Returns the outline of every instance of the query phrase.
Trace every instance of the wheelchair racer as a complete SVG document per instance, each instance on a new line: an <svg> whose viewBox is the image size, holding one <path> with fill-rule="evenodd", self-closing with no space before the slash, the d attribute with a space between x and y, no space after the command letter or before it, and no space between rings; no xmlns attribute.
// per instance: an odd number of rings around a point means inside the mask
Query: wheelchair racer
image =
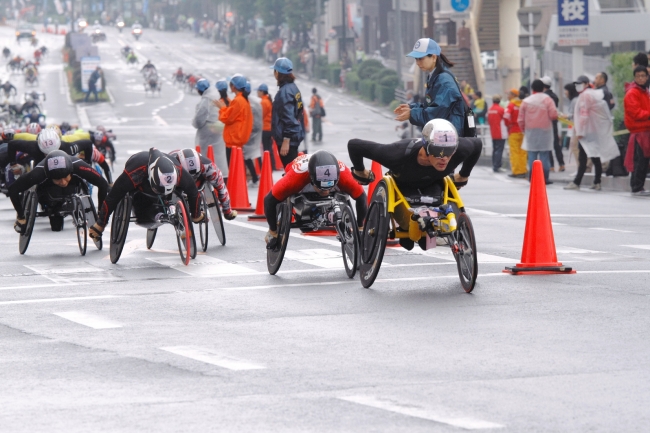
<svg viewBox="0 0 650 433"><path fill-rule="evenodd" d="M312 154L301 155L286 167L285 174L272 188L264 200L264 209L269 229L265 239L267 243L267 249L275 249L278 241L277 234L276 206L284 200L293 195L302 192L315 192L324 198L335 192L340 192L350 195L356 202L357 223L363 222L367 209L367 197L362 187L354 179L349 168L331 153L324 150L320 150Z"/></svg>
<svg viewBox="0 0 650 433"><path fill-rule="evenodd" d="M172 151L170 155L175 157L180 163L183 168L188 171L194 180L198 189L202 187L205 182L209 182L213 187L217 193L219 201L221 205L224 217L228 220L232 220L236 218L237 214L236 210L231 209L229 194L220 169L208 158L202 155L195 150L190 148Z"/></svg>
<svg viewBox="0 0 650 433"><path fill-rule="evenodd" d="M116 208L119 202L129 193L133 193L133 209L138 223L155 222L158 217L159 209L158 205L162 197L166 197L172 194L176 188L187 195L192 222L197 223L201 222L205 216L199 211L198 190L191 176L180 164L175 158L163 153L154 147L148 151L142 151L135 154L127 160L124 171L116 180L110 192L99 209L98 221L89 230L90 237L94 239L101 237L110 216Z"/></svg>
<svg viewBox="0 0 650 433"><path fill-rule="evenodd" d="M456 129L449 121L442 119L433 119L423 127L422 138L401 140L390 144L382 144L354 138L348 142L348 151L353 167L352 176L363 185L374 181L374 174L364 167L364 157L376 161L390 170L399 189L410 203L429 203L436 204L443 192L445 176L452 175L455 184L459 188L467 184L471 171L481 155L482 143L480 138L459 138ZM401 238L399 244L409 251L414 245L413 240ZM454 171L461 163L462 167L458 173Z"/></svg>
<svg viewBox="0 0 650 433"><path fill-rule="evenodd" d="M81 159L71 156L60 150L56 150L49 153L46 158L37 165L28 173L19 177L9 188L9 195L17 214L14 229L19 233L23 234L26 224L22 198L22 194L33 186L37 185L38 202L48 211L52 231L62 231L64 217L57 213L67 197L78 192L80 185L85 181L98 187L98 204L101 206L107 194L108 184L99 174L99 173Z"/></svg>
<svg viewBox="0 0 650 433"><path fill-rule="evenodd" d="M70 155L75 155L84 151L84 161L88 164L92 164L92 143L88 140L62 141L58 128L51 127L41 130L38 135L26 133L15 134L13 140L8 143L8 161L13 164L16 162L16 153L20 151L29 155L29 159L37 163L43 160L47 154L55 150L61 150Z"/></svg>

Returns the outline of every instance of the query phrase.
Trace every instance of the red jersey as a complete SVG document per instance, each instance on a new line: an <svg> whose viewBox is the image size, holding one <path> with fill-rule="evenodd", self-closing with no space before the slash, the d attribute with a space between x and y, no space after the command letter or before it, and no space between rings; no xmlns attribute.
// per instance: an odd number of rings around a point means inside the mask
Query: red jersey
<svg viewBox="0 0 650 433"><path fill-rule="evenodd" d="M509 104L505 112L504 116L504 120L508 129L508 133L522 133L520 126L519 128L518 120L519 112L522 101L519 99L513 99Z"/></svg>
<svg viewBox="0 0 650 433"><path fill-rule="evenodd" d="M310 179L308 170L308 166L310 155L306 154L298 157L290 164L285 168L285 174L273 187L271 191L273 196L279 201L282 201L289 197L302 191L308 185L310 185ZM340 173L337 186L333 189L347 194L356 199L364 193L362 186L357 183L352 176L350 169L342 162L338 160Z"/></svg>
<svg viewBox="0 0 650 433"><path fill-rule="evenodd" d="M487 115L489 125L492 139L504 139L502 132L501 123L503 119L505 112L504 108L495 102L488 110Z"/></svg>

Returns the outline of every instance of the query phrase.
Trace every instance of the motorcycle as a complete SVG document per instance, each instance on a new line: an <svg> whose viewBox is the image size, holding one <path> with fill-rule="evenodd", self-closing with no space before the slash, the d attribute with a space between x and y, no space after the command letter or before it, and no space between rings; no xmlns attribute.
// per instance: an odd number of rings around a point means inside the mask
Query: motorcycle
<svg viewBox="0 0 650 433"><path fill-rule="evenodd" d="M124 29L125 24L123 20L118 20L116 24L117 27L120 33L122 33L123 27Z"/></svg>
<svg viewBox="0 0 650 433"><path fill-rule="evenodd" d="M132 34L136 40L137 41L138 41L142 34L142 28L136 28L132 29Z"/></svg>

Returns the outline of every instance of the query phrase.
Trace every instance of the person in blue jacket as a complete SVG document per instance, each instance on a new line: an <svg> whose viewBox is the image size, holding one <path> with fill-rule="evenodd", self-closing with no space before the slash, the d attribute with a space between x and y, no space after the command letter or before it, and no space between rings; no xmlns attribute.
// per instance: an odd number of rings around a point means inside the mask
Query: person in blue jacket
<svg viewBox="0 0 650 433"><path fill-rule="evenodd" d="M274 69L274 73L279 89L273 100L272 121L271 129L272 135L279 149L280 158L284 167L291 163L298 155L298 147L305 137L304 122L304 106L300 91L294 83L295 77L292 73L293 67L292 62L287 58L282 57L277 59L271 69Z"/></svg>
<svg viewBox="0 0 650 433"><path fill-rule="evenodd" d="M455 65L441 53L441 47L432 39L424 38L417 41L412 52L406 56L415 58L417 66L427 74L426 93L424 103L401 104L395 109L396 121L408 121L414 125L422 127L431 120L439 118L447 120L452 123L461 137L464 129L465 103L455 77L448 69Z"/></svg>

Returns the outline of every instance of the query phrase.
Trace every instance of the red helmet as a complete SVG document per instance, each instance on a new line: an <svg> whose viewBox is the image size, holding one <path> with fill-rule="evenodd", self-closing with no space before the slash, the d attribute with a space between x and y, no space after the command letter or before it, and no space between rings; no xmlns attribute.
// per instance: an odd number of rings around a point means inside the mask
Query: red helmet
<svg viewBox="0 0 650 433"><path fill-rule="evenodd" d="M27 132L31 134L38 135L41 131L42 130L41 126L37 123L31 123L27 126L26 131Z"/></svg>

